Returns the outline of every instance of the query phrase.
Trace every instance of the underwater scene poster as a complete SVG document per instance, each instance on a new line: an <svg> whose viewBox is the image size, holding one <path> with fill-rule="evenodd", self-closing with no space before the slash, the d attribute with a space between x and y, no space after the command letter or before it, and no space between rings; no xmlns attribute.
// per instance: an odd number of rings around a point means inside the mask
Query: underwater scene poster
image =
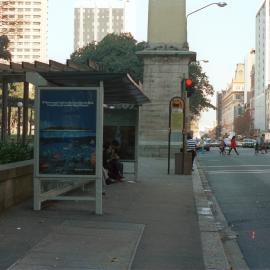
<svg viewBox="0 0 270 270"><path fill-rule="evenodd" d="M97 105L97 94L96 90L81 90L77 89L71 90L61 90L57 89L41 89L40 93L39 130L39 174L80 175L95 175L96 167L96 127Z"/></svg>

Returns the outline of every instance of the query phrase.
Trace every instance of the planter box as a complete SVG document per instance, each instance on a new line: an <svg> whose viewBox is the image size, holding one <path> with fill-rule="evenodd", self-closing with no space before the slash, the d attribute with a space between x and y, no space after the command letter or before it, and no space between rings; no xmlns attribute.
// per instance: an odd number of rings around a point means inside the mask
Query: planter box
<svg viewBox="0 0 270 270"><path fill-rule="evenodd" d="M32 197L33 193L33 160L27 160L29 161L24 161L0 165L0 212L6 209L27 199Z"/></svg>

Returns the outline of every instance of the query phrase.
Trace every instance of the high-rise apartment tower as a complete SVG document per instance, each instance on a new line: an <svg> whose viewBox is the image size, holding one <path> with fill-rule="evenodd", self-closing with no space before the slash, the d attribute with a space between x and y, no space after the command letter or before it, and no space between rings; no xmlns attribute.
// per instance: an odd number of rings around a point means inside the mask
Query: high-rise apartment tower
<svg viewBox="0 0 270 270"><path fill-rule="evenodd" d="M48 5L47 0L0 0L0 35L4 34L8 36L10 43L9 49L12 55L12 61L19 63L23 61L28 62L33 62L36 60L44 62L47 62L47 47L48 25L47 19L48 17Z"/></svg>
<svg viewBox="0 0 270 270"><path fill-rule="evenodd" d="M78 1L75 8L74 15L74 48L75 50L84 46L93 41L99 42L109 33L113 33L130 32L131 30L130 23L132 19L132 8L133 0L85 0L83 1Z"/></svg>

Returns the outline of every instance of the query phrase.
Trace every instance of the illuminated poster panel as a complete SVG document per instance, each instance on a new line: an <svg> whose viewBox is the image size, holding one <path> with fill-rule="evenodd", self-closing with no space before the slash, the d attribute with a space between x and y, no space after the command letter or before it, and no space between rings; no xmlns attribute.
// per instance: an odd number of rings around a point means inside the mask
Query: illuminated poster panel
<svg viewBox="0 0 270 270"><path fill-rule="evenodd" d="M96 90L82 89L75 89L43 88L40 91L39 106L39 119L38 132L39 136L38 153L39 162L38 167L39 175L95 175L96 171L96 151L97 109L97 94Z"/></svg>

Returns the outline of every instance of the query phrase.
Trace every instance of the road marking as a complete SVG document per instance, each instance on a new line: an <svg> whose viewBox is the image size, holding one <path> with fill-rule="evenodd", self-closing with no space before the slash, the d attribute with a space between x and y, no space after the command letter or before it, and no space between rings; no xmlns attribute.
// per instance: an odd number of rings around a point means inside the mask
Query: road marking
<svg viewBox="0 0 270 270"><path fill-rule="evenodd" d="M270 173L270 170L220 170L218 171L206 171L208 175L209 174L263 174Z"/></svg>
<svg viewBox="0 0 270 270"><path fill-rule="evenodd" d="M203 167L212 168L217 168L221 167L219 168L228 167L270 167L270 165L212 165L204 166L205 165L201 166L201 167L205 168Z"/></svg>

